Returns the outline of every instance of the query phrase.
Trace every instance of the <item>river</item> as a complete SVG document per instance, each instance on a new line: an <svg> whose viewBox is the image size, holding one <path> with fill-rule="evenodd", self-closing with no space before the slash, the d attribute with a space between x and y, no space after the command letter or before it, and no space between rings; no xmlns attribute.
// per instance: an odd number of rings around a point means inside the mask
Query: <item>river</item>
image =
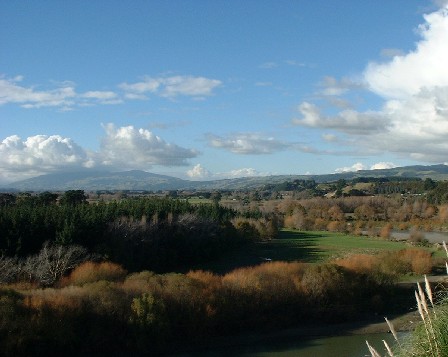
<svg viewBox="0 0 448 357"><path fill-rule="evenodd" d="M391 347L393 344L393 338L391 334L387 333L378 333L374 334L359 334L329 337L307 338L300 337L294 338L290 336L286 339L270 339L266 341L258 341L257 343L236 347L227 347L214 350L189 354L177 355L184 357L196 356L201 357L222 357L226 356L245 357L344 357L359 357L370 356L366 343L366 339L382 356L385 352L385 348L382 340L385 340Z"/></svg>
<svg viewBox="0 0 448 357"><path fill-rule="evenodd" d="M425 239L426 239L431 243L441 243L444 241L448 243L448 233L446 232L436 232L433 231L429 232L422 232L423 235ZM391 238L394 239L400 240L404 240L409 238L410 232L408 231L392 231L391 234Z"/></svg>

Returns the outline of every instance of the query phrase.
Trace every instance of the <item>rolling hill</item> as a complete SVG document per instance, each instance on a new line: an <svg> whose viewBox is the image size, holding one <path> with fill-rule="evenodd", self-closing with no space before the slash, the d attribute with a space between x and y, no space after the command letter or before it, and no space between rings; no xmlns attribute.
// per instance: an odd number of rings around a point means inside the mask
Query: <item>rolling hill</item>
<svg viewBox="0 0 448 357"><path fill-rule="evenodd" d="M269 184L274 184L297 179L312 179L318 182L332 182L342 179L348 180L359 177L400 177L407 178L412 177L424 179L429 178L436 180L448 180L448 165L441 165L422 166L424 165L400 167L390 169L374 170L363 170L354 172L320 175L285 175L250 177L208 181L192 181L136 170L120 172L88 171L65 173L56 173L44 175L12 183L2 189L7 190L30 191L61 191L73 189L82 189L87 191L104 190L143 190L148 191L171 190L221 190L254 189Z"/></svg>

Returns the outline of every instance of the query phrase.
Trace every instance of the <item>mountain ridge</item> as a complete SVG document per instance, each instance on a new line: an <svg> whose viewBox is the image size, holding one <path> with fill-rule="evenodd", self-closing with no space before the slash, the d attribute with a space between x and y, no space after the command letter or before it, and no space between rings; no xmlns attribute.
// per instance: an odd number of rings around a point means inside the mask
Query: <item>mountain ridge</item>
<svg viewBox="0 0 448 357"><path fill-rule="evenodd" d="M72 189L82 189L87 191L104 190L135 190L154 191L177 190L216 190L255 189L268 184L272 184L299 179L312 179L319 183L336 181L342 179L348 180L361 177L398 177L409 178L413 177L423 179L430 178L436 180L448 180L448 166L443 164L429 166L419 165L373 170L361 170L353 172L313 175L281 175L246 177L205 181L194 181L138 170L114 172L104 171L86 171L63 173L55 173L43 175L15 182L4 186L3 190L7 189L21 191L64 191Z"/></svg>

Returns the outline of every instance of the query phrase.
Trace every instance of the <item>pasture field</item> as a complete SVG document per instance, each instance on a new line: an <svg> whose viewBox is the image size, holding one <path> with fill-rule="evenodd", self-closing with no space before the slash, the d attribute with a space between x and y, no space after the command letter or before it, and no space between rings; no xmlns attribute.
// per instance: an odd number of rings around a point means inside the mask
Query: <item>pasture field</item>
<svg viewBox="0 0 448 357"><path fill-rule="evenodd" d="M373 237L350 235L340 233L321 231L301 231L289 229L281 229L277 238L269 241L251 244L239 250L208 264L197 267L199 269L208 270L218 273L225 273L237 268L255 265L268 261L284 261L288 262L299 261L310 263L318 263L338 258L344 257L351 254L374 254L384 251L395 251L405 249L411 246L405 242L391 241ZM436 257L445 257L444 252L431 247L425 247Z"/></svg>

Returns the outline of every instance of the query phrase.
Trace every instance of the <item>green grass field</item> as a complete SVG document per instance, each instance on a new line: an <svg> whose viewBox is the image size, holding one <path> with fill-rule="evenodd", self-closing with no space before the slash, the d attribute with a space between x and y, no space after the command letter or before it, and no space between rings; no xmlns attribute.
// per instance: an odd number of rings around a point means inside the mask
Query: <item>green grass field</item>
<svg viewBox="0 0 448 357"><path fill-rule="evenodd" d="M373 254L387 250L400 250L410 247L406 243L402 242L389 241L378 238L374 238L363 236L356 236L330 232L306 232L286 229L282 229L277 239L248 246L211 263L196 268L199 269L209 270L219 273L224 273L239 267L251 266L262 263L269 259L273 261L299 261L311 263L316 263L341 257L351 254L360 253ZM424 248L436 253L435 256L442 256L443 252L437 252L432 248Z"/></svg>

